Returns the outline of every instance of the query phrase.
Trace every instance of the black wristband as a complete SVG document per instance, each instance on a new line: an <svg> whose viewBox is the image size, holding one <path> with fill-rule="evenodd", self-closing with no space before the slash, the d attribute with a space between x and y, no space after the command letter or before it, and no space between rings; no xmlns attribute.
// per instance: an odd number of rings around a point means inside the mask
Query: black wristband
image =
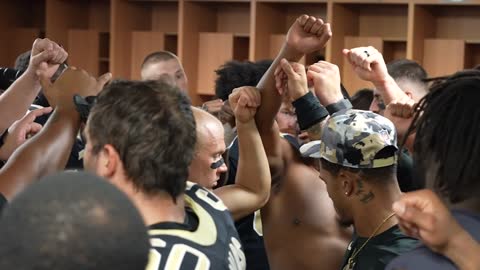
<svg viewBox="0 0 480 270"><path fill-rule="evenodd" d="M328 111L320 103L318 99L314 96L312 92L309 91L308 93L294 101L292 103L296 110L297 118L299 125L300 129L305 130L309 128L315 124L320 122L328 116Z"/></svg>
<svg viewBox="0 0 480 270"><path fill-rule="evenodd" d="M340 111L353 108L351 102L347 99L343 99L337 102L326 106L326 109L330 115L331 115L339 111Z"/></svg>

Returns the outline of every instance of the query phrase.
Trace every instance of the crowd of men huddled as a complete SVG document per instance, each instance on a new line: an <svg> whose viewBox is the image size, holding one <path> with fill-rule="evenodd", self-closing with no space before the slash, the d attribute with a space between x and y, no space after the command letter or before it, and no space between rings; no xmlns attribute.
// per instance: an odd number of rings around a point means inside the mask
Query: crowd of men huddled
<svg viewBox="0 0 480 270"><path fill-rule="evenodd" d="M331 25L319 18L302 14L291 26L276 59L256 62L227 62L217 70L216 99L193 107L188 96L189 83L181 63L175 55L165 51L153 52L145 58L141 68L142 81L115 79L108 73L96 78L83 69L67 66L68 52L48 38L35 40L30 51L18 57L16 67L22 74L0 95L0 158L4 164L0 171L0 269L197 269L281 269L357 269L361 270L394 269L480 269L480 165L480 138L480 68L463 70L449 76L431 79L417 62L404 59L386 63L381 53L371 46L343 49L343 55L357 76L373 85L373 89L348 89L356 94L350 97L342 84L339 69L334 63L320 61L307 66L300 63L300 58L324 48L332 35Z"/></svg>

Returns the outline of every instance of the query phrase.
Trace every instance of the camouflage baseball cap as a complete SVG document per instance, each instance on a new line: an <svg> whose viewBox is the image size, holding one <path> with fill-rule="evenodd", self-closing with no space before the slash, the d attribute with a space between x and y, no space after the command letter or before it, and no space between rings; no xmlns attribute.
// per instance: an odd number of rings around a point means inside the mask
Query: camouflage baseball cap
<svg viewBox="0 0 480 270"><path fill-rule="evenodd" d="M319 151L319 157L331 162L345 167L358 168L377 168L384 167L396 164L397 159L396 152L398 149L396 145L396 130L392 122L386 118L369 111L355 110L348 110L333 114L326 124L322 132L321 143L314 144ZM389 149L390 147L390 151L381 151Z"/></svg>

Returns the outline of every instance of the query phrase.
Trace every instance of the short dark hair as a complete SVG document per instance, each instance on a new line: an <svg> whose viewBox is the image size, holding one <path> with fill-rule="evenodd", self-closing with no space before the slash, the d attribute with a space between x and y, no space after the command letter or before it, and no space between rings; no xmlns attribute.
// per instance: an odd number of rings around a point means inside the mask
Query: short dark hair
<svg viewBox="0 0 480 270"><path fill-rule="evenodd" d="M426 71L421 65L414 61L406 59L399 59L391 62L387 64L387 70L391 77L395 80L405 79L409 80L413 82L425 83L424 81L428 76Z"/></svg>
<svg viewBox="0 0 480 270"><path fill-rule="evenodd" d="M480 191L480 182L477 178L480 174L480 141L478 137L480 129L480 112L478 108L480 97L480 70L473 69L461 71L438 83L430 89L430 93L425 96L419 103L409 133L416 129L416 136L414 144L414 158L415 166L420 169L417 174L424 178L427 170L433 170L435 175L434 188L449 199L453 203L457 203L473 197L477 197Z"/></svg>
<svg viewBox="0 0 480 270"><path fill-rule="evenodd" d="M342 169L361 175L366 178L366 180L382 182L385 182L385 179L388 179L396 175L396 171L397 165L392 165L388 166L379 168L352 168L333 163L325 159L321 158L322 169L326 170L333 175L337 175ZM388 146L381 150L376 154L374 158L383 158L390 157L396 153L397 151L396 147Z"/></svg>
<svg viewBox="0 0 480 270"><path fill-rule="evenodd" d="M141 216L130 200L120 191L106 181L96 176L83 172L78 173L68 172L47 177L34 184L16 197L3 211L0 226L0 269L17 269L21 270L34 269L40 270L61 269L79 270L100 269L144 269L148 263L149 241L146 227Z"/></svg>
<svg viewBox="0 0 480 270"><path fill-rule="evenodd" d="M156 52L150 53L150 54L146 56L141 66L141 69L143 69L146 65L159 62L166 61L173 59L178 59L176 55L171 52L167 51L158 51Z"/></svg>
<svg viewBox="0 0 480 270"><path fill-rule="evenodd" d="M366 88L358 91L351 97L351 102L354 109L365 110L369 110L371 104L374 96L373 91L374 90Z"/></svg>
<svg viewBox="0 0 480 270"><path fill-rule="evenodd" d="M272 64L273 60L263 60L256 62L252 62L248 61L242 62L236 60L227 62L217 70L216 69L217 78L215 82L215 92L217 97L225 101L235 88L246 86L256 86L264 74Z"/></svg>
<svg viewBox="0 0 480 270"><path fill-rule="evenodd" d="M146 194L152 195L165 192L175 199L184 192L188 175L188 168L193 157L196 140L195 122L188 97L176 88L165 83L154 81L115 81L110 84L100 93L90 114L88 122L89 136L93 147L92 151L96 154L107 144L111 144L118 152L128 177L138 189Z"/></svg>
<svg viewBox="0 0 480 270"><path fill-rule="evenodd" d="M333 163L321 158L320 161L322 165L322 169L324 169L331 174L335 176L339 174L340 170L346 170L356 174L358 174L365 178L365 180L370 181L385 182L385 179L396 175L396 165L391 165L386 167L378 168L372 168L368 169L362 168L363 169L356 168L344 167L338 164Z"/></svg>

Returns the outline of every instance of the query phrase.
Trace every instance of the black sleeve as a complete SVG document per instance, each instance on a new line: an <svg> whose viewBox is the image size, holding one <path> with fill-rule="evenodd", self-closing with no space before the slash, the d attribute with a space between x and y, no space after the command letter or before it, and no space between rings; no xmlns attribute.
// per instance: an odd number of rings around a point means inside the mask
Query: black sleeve
<svg viewBox="0 0 480 270"><path fill-rule="evenodd" d="M314 96L312 92L308 92L307 94L303 96L292 102L292 104L295 108L300 129L305 130L317 123L321 122L324 119L329 115L327 110L323 107L315 96Z"/></svg>
<svg viewBox="0 0 480 270"><path fill-rule="evenodd" d="M333 114L339 111L352 108L352 105L348 99L343 99L336 103L328 105L326 108L320 104L319 100L314 96L312 92L309 92L303 96L292 102L292 104L295 108L299 125L301 130L305 130L316 124L320 122L328 116Z"/></svg>
<svg viewBox="0 0 480 270"><path fill-rule="evenodd" d="M352 107L352 106L351 102L347 99L343 99L335 103L325 106L330 115L332 115L337 112L339 111L351 109Z"/></svg>

